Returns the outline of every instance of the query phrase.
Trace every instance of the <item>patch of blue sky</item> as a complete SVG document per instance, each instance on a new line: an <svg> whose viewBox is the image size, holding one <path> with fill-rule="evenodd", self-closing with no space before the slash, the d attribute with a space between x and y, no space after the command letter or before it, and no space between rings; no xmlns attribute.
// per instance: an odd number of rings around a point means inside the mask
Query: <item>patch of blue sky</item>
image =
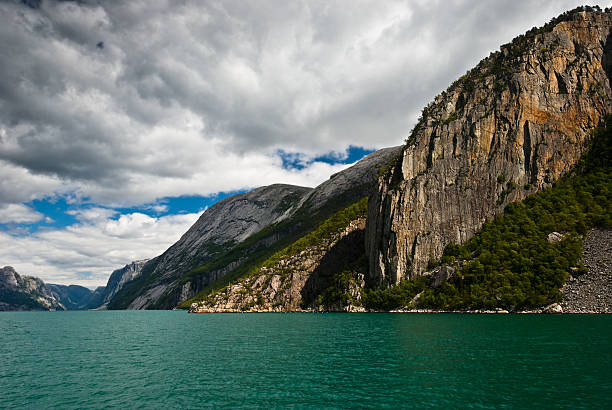
<svg viewBox="0 0 612 410"><path fill-rule="evenodd" d="M222 192L208 196L201 196L197 195L173 197L165 197L160 199L154 203L134 207L118 208L113 208L120 214L116 215L117 219L121 214L125 214L137 212L149 215L155 217L160 217L168 215L182 214L202 212L207 208L228 197L237 194L247 192L247 190L240 190L242 191Z"/></svg>
<svg viewBox="0 0 612 410"><path fill-rule="evenodd" d="M313 158L309 158L302 154L298 153L290 153L283 150L278 150L277 152L283 163L283 168L288 169L295 169L300 170L305 168L314 162L324 162L332 165L339 164L348 164L353 163L361 159L365 156L375 151L376 150L350 145L344 153L340 152L332 152Z"/></svg>
<svg viewBox="0 0 612 410"><path fill-rule="evenodd" d="M316 161L325 162L333 165L334 164L342 163L343 164L350 164L355 162L361 159L367 155L374 152L374 149L368 149L351 145L347 148L346 152L346 156L339 156L333 152L316 158L313 160Z"/></svg>
<svg viewBox="0 0 612 410"><path fill-rule="evenodd" d="M154 203L131 207L107 207L96 204L84 199L76 202L66 197L57 197L34 200L24 204L42 215L41 219L33 223L14 223L0 224L0 230L17 235L25 235L33 233L39 230L50 229L61 229L79 222L78 215L79 211L84 211L91 208L103 208L117 212L108 219L118 219L121 215L139 212L154 217L160 217L178 214L198 213L203 211L217 202L229 196L245 192L247 190L224 192L209 196L200 196L196 195L175 197L164 197Z"/></svg>
<svg viewBox="0 0 612 410"><path fill-rule="evenodd" d="M32 223L16 223L0 224L0 230L16 235L28 235L40 230L55 229L59 229L78 223L77 214L71 211L91 207L91 205L80 205L74 201L74 196L68 196L57 196L34 200L23 204L42 215L41 219Z"/></svg>
<svg viewBox="0 0 612 410"><path fill-rule="evenodd" d="M33 225L41 226L42 225L55 228L71 225L77 222L76 216L67 212L73 209L77 206L65 197L54 197L52 198L38 199L25 204L41 214L45 217Z"/></svg>

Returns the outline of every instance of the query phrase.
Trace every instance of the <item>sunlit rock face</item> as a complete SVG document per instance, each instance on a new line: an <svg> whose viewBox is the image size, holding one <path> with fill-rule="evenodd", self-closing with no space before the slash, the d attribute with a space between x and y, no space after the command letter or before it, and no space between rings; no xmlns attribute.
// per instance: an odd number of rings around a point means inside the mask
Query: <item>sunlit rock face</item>
<svg viewBox="0 0 612 410"><path fill-rule="evenodd" d="M463 243L478 231L486 220L501 212L506 205L548 187L575 164L588 145L591 130L612 110L612 92L610 86L612 58L611 14L602 12L577 12L562 20L517 39L483 61L439 96L424 110L422 118L409 138L400 158L379 181L378 190L369 201L366 234L366 247L370 266L367 280L373 285L390 285L422 273L431 259L439 258L448 243Z"/></svg>

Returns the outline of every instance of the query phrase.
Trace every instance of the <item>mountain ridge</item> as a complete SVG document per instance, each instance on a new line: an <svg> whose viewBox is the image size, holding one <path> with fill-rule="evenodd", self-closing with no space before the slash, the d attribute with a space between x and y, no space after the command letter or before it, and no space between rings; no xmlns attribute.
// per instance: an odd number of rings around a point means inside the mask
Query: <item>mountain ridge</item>
<svg viewBox="0 0 612 410"><path fill-rule="evenodd" d="M382 149L368 155L350 167L335 174L315 188L298 187L284 184L275 184L224 199L206 210L189 230L163 254L148 261L142 269L141 276L128 284L111 299L108 309L125 309L172 308L228 277L238 277L267 255L272 253L286 241L295 236L294 240L314 227L314 221L322 221L334 212L347 206L369 194L374 189L380 168L399 154L400 146Z"/></svg>

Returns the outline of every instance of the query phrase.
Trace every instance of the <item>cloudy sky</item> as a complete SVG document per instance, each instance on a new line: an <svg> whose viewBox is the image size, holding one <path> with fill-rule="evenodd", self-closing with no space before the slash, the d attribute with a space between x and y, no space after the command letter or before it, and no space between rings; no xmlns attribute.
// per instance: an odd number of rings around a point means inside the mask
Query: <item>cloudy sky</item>
<svg viewBox="0 0 612 410"><path fill-rule="evenodd" d="M37 275L47 282L91 286L104 285L111 271L137 259L156 256L178 239L208 206L227 195L276 182L314 186L374 149L401 144L426 103L482 58L531 27L541 25L567 9L596 2L564 0L484 1L480 0L338 1L242 1L55 1L0 1L0 266L13 265L22 274Z"/></svg>

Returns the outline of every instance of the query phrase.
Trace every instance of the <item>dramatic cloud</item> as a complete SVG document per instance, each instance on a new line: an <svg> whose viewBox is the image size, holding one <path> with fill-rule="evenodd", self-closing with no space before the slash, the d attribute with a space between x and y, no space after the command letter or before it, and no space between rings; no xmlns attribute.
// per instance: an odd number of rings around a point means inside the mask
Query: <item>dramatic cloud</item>
<svg viewBox="0 0 612 410"><path fill-rule="evenodd" d="M90 266L95 275L128 262L131 257L153 256L186 229L186 224L151 217L146 224L137 213L110 216L108 208L148 206L152 212L166 213L160 198L233 192L278 182L314 186L347 165L312 161L319 156L342 157L349 146L371 149L401 144L426 103L479 60L519 34L585 1L553 0L482 1L474 0L354 1L167 0L92 1L0 1L0 224L9 224L0 238L0 263L15 264L25 273L42 275L45 280L58 280ZM97 217L72 209L78 225L16 237L17 224L42 223L47 216L32 208L31 201L40 199L99 207ZM100 221L122 221L143 235L131 238L125 248ZM88 243L87 235L91 235L92 252L84 252L79 244ZM149 234L165 240L143 240Z"/></svg>
<svg viewBox="0 0 612 410"><path fill-rule="evenodd" d="M576 1L524 1L505 2L453 1L361 2L323 1L267 2L229 1L29 2L35 8L19 2L0 3L0 72L0 168L12 167L44 179L36 192L40 196L56 193L59 188L105 203L147 203L158 197L185 194L208 194L283 181L293 182L297 176L286 173L272 157L280 150L313 156L332 151L343 151L350 145L377 148L401 143L422 106L446 85L504 41L574 5ZM0 202L13 202L23 196L2 187ZM312 186L327 177L310 170L308 177L297 178Z"/></svg>

